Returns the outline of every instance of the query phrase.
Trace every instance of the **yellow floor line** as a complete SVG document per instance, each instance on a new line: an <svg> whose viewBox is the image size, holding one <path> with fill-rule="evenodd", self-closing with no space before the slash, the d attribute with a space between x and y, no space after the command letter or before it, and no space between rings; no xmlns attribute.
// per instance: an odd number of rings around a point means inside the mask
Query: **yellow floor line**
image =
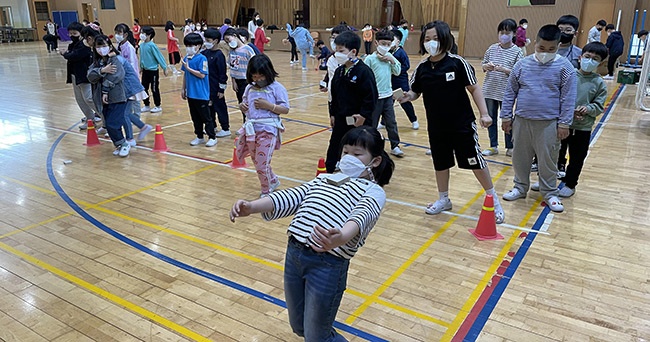
<svg viewBox="0 0 650 342"><path fill-rule="evenodd" d="M116 304L142 316L163 326L188 338L198 341L210 341L209 339L195 332L156 314L131 302L79 278L45 262L30 255L16 249L4 243L0 242L0 248L32 264L50 272L72 283L109 300Z"/></svg>
<svg viewBox="0 0 650 342"><path fill-rule="evenodd" d="M352 324L368 307L378 299L380 295L394 283L418 257L424 253L458 218L456 215L449 220L430 238L414 253L367 299L344 321L348 324ZM459 215L463 213L484 194L484 190L481 190L458 211ZM503 168L493 179L494 182L504 175L511 167L508 166Z"/></svg>

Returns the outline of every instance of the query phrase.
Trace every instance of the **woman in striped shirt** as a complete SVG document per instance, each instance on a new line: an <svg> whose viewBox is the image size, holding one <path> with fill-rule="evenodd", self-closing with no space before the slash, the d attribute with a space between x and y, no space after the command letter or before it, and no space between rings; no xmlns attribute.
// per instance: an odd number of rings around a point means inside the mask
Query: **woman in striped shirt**
<svg viewBox="0 0 650 342"><path fill-rule="evenodd" d="M324 174L300 186L271 193L267 196L254 201L237 200L230 213L230 220L260 212L265 220L272 220L294 215L288 229L289 240L285 260L284 285L290 324L294 332L308 341L345 341L332 326L346 285L349 261L363 244L377 220L384 205L386 197L382 186L388 183L393 173L394 163L384 150L384 140L374 127L362 126L351 130L342 138L342 156L339 166L342 173L338 175Z"/></svg>

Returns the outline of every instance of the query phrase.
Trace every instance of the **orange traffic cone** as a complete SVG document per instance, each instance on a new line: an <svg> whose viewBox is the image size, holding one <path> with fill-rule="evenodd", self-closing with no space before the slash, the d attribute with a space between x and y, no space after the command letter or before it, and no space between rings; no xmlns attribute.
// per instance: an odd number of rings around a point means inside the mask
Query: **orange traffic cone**
<svg viewBox="0 0 650 342"><path fill-rule="evenodd" d="M237 145L239 137L236 137L234 143L233 155L231 163L229 163L230 167L234 169L249 167L246 163L245 158L243 160L239 160L237 156Z"/></svg>
<svg viewBox="0 0 650 342"><path fill-rule="evenodd" d="M101 144L101 143L98 138L94 125L93 121L92 119L87 121L87 139L86 143L83 144L86 146L96 146Z"/></svg>
<svg viewBox="0 0 650 342"><path fill-rule="evenodd" d="M156 124L155 131L155 135L154 146L152 150L154 152L165 152L169 151L169 150L166 144L162 129L160 124Z"/></svg>
<svg viewBox="0 0 650 342"><path fill-rule="evenodd" d="M504 239L504 237L496 231L496 222L494 210L494 200L492 195L486 195L481 213L477 224L476 229L470 229L469 232L474 235L477 239L481 241L488 240L497 240Z"/></svg>
<svg viewBox="0 0 650 342"><path fill-rule="evenodd" d="M320 158L318 161L317 168L316 176L317 178L320 174L325 173L327 172L325 164L325 160L324 158Z"/></svg>

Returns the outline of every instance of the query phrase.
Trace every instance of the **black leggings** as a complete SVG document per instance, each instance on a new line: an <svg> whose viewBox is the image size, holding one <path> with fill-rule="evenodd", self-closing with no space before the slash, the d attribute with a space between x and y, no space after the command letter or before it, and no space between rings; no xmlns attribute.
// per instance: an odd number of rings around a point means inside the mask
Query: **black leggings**
<svg viewBox="0 0 650 342"><path fill-rule="evenodd" d="M297 61L299 60L298 57L296 45L294 41L292 41L291 44L291 61Z"/></svg>
<svg viewBox="0 0 650 342"><path fill-rule="evenodd" d="M364 45L366 54L368 54L369 55L371 50L371 46L372 42L370 42L364 41Z"/></svg>

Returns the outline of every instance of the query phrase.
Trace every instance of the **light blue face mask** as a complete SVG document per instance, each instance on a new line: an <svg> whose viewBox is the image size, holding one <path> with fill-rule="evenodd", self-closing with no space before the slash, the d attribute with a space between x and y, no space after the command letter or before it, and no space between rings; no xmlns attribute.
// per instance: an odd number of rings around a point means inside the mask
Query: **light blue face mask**
<svg viewBox="0 0 650 342"><path fill-rule="evenodd" d="M600 63L600 62L597 61L591 58L581 58L580 61L580 68L585 72L586 72L590 73L595 71Z"/></svg>

